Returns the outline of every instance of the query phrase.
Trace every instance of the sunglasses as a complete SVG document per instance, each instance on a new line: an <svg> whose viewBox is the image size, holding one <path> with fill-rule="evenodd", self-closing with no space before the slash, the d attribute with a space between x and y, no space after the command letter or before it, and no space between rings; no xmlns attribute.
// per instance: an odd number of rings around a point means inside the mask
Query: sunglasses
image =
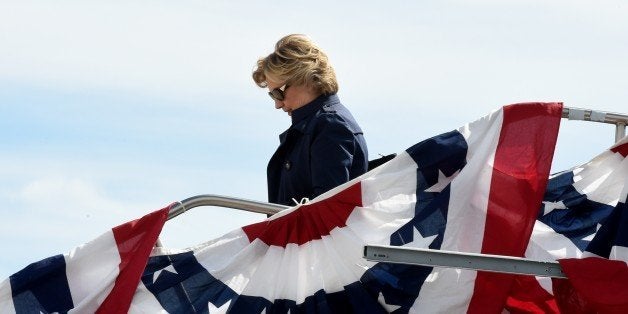
<svg viewBox="0 0 628 314"><path fill-rule="evenodd" d="M283 86L276 88L267 93L269 94L269 96L274 100L279 101L283 101L285 97L285 91L289 86L286 84L283 85Z"/></svg>

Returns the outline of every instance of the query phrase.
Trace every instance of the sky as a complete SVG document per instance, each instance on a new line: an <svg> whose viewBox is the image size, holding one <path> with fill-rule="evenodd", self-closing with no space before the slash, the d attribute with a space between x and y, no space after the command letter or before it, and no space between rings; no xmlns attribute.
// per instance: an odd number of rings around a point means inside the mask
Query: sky
<svg viewBox="0 0 628 314"><path fill-rule="evenodd" d="M257 59L271 53L276 41L288 33L306 34L327 53L339 79L341 101L349 108L365 132L371 160L382 154L398 153L419 141L457 128L509 103L561 101L567 106L628 114L628 5L623 1L496 1L273 1L90 1L68 1L0 0L0 237L3 253L0 257L0 278L5 278L33 262L67 252L114 227L175 202L204 193L266 201L266 164L278 144L278 135L291 125L286 113L275 110L271 99L250 78ZM166 223L160 238L166 247L183 248L209 241L241 226L265 219L264 215L217 207L198 207ZM614 125L562 120L552 173L582 164L609 147L614 142Z"/></svg>

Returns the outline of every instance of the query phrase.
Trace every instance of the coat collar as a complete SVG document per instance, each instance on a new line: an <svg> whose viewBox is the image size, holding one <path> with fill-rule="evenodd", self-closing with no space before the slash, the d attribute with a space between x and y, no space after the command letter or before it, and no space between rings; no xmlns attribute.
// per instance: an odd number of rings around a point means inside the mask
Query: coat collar
<svg viewBox="0 0 628 314"><path fill-rule="evenodd" d="M304 133L307 125L308 118L310 117L322 108L325 108L337 103L339 103L339 98L335 93L330 95L322 95L318 97L311 102L298 109L294 110L291 115L292 121L291 127L281 134L279 135L280 143L284 143L286 141L288 134L291 130L295 130Z"/></svg>
<svg viewBox="0 0 628 314"><path fill-rule="evenodd" d="M335 93L330 95L321 95L309 103L293 111L291 116L292 120L292 126L295 127L301 122L325 106L331 105L339 102L338 96Z"/></svg>

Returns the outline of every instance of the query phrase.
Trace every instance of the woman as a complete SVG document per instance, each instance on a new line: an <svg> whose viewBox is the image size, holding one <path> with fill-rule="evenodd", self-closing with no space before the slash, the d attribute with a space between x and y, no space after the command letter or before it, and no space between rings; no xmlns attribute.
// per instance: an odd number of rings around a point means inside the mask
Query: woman
<svg viewBox="0 0 628 314"><path fill-rule="evenodd" d="M267 168L268 194L268 202L293 206L304 198L311 199L366 172L368 165L368 157L367 146L361 129L349 111L341 104L337 95L338 87L334 71L329 63L326 55L305 35L288 35L277 42L273 53L259 60L252 76L258 87L268 88L270 97L274 100L276 109L281 109L291 117L292 125L279 136L280 145L270 160Z"/></svg>

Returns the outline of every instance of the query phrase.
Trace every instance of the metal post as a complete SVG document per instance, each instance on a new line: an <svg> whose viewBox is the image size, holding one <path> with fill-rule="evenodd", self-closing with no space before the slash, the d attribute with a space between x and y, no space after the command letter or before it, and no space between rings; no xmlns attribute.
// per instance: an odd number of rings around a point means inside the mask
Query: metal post
<svg viewBox="0 0 628 314"><path fill-rule="evenodd" d="M540 276L558 278L566 278L560 266L557 262L550 262L538 261L515 257L483 254L479 254L404 247L368 245L364 247L364 258L371 261L385 262L427 266L444 267L477 270L494 272Z"/></svg>
<svg viewBox="0 0 628 314"><path fill-rule="evenodd" d="M563 107L562 118L566 118L570 120L578 120L613 124L616 126L615 133L615 142L617 142L625 136L625 128L628 123L628 115L610 112L600 111L569 107Z"/></svg>
<svg viewBox="0 0 628 314"><path fill-rule="evenodd" d="M625 138L625 132L626 124L624 123L617 123L616 126L615 138L615 142L619 142L624 136Z"/></svg>

